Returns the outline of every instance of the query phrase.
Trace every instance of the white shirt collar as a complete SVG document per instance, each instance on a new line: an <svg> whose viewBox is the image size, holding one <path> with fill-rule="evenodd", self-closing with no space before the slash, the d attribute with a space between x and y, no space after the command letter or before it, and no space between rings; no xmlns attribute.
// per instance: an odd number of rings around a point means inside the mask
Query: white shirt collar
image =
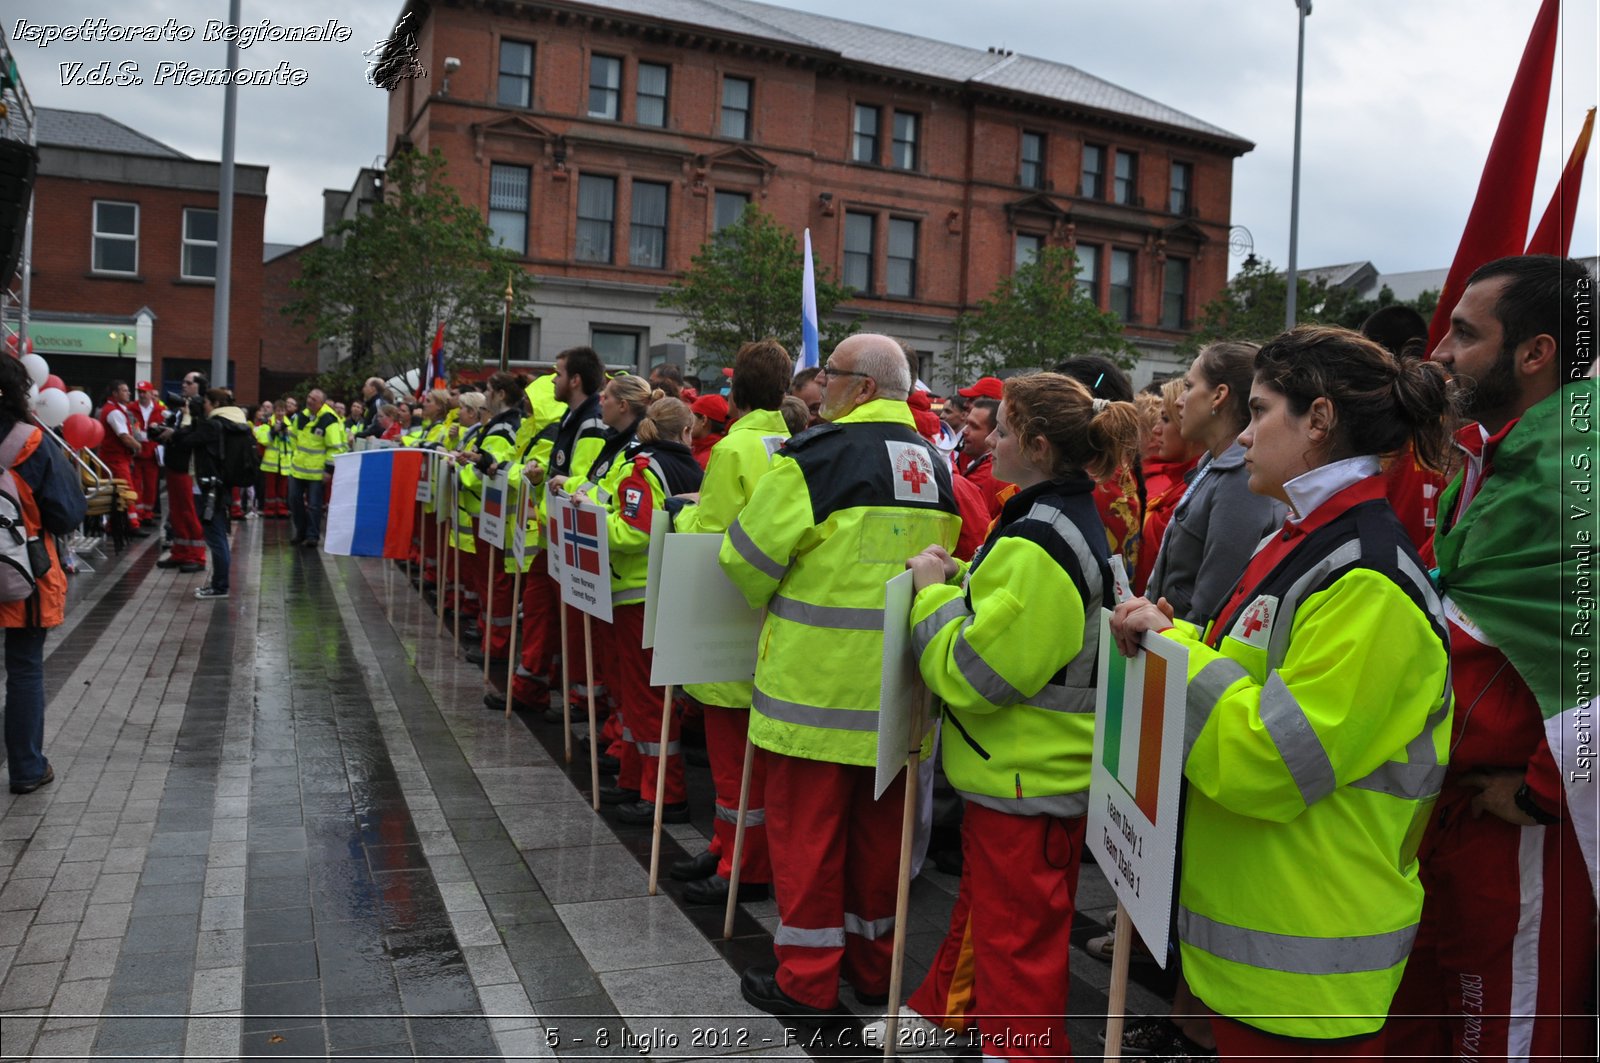
<svg viewBox="0 0 1600 1063"><path fill-rule="evenodd" d="M1361 480L1378 473L1382 467L1379 459L1372 455L1362 455L1330 463L1307 472L1287 482L1283 487L1291 505L1290 521L1297 524L1308 516L1335 494Z"/></svg>

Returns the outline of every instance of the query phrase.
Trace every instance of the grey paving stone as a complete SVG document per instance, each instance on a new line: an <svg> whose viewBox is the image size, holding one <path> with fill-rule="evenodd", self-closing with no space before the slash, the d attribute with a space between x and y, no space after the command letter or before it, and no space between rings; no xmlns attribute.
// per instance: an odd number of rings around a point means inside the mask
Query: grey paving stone
<svg viewBox="0 0 1600 1063"><path fill-rule="evenodd" d="M222 867L211 865L207 870L204 885L204 897L209 898L221 896L243 896L245 892L245 869L241 867Z"/></svg>
<svg viewBox="0 0 1600 1063"><path fill-rule="evenodd" d="M340 1005L338 1015L330 1004L326 1024L329 1050L347 1052L357 1049L373 1049L377 1046L392 1044L409 1044L409 1030L405 1018L397 1014L381 1014L377 1008L363 1007L369 1002L356 1001Z"/></svg>
<svg viewBox="0 0 1600 1063"><path fill-rule="evenodd" d="M20 945L33 920L35 913L32 909L16 909L7 911L0 911L0 947Z"/></svg>
<svg viewBox="0 0 1600 1063"><path fill-rule="evenodd" d="M200 970L240 966L244 963L243 929L203 930L199 935L196 951L196 968Z"/></svg>
<svg viewBox="0 0 1600 1063"><path fill-rule="evenodd" d="M629 1028L642 1039L658 1032L674 1037L688 1051L698 1051L710 1055L742 1055L746 1051L782 1043L782 1025L745 1003L726 963L720 958L714 961L605 973L599 977L611 999L626 1002ZM707 1027L720 1031L713 1037L702 1036Z"/></svg>
<svg viewBox="0 0 1600 1063"><path fill-rule="evenodd" d="M88 979L61 983L50 1006L50 1017L44 1025L47 1030L64 1029L97 1025L111 984L109 979Z"/></svg>
<svg viewBox="0 0 1600 1063"><path fill-rule="evenodd" d="M11 876L17 878L53 877L57 868L72 850L70 845L67 850L58 850L29 848L16 863L12 869Z"/></svg>
<svg viewBox="0 0 1600 1063"><path fill-rule="evenodd" d="M45 1030L39 1037L31 1050L34 1059L83 1057L88 1056L95 1042L96 1030L91 1026L53 1030Z"/></svg>
<svg viewBox="0 0 1600 1063"><path fill-rule="evenodd" d="M502 939L489 913L485 911L465 911L452 913L451 920L458 943L463 946L498 946L502 944Z"/></svg>
<svg viewBox="0 0 1600 1063"><path fill-rule="evenodd" d="M68 862L77 862L91 860L101 860L110 852L113 839L110 834L103 835L75 837L63 852L63 859Z"/></svg>
<svg viewBox="0 0 1600 1063"><path fill-rule="evenodd" d="M584 956L597 972L632 969L643 965L658 966L714 959L716 954L704 937L665 894L658 896L557 905L557 912Z"/></svg>
<svg viewBox="0 0 1600 1063"><path fill-rule="evenodd" d="M307 941L289 943L249 946L245 947L245 985L298 981L316 978L318 970L314 943Z"/></svg>
<svg viewBox="0 0 1600 1063"><path fill-rule="evenodd" d="M115 1002L129 998L156 995L168 995L180 998L172 1010L181 1012L187 1003L194 970L194 956L184 952L146 953L131 953L125 947L118 959L112 982L110 999Z"/></svg>
<svg viewBox="0 0 1600 1063"><path fill-rule="evenodd" d="M199 928L202 932L224 930L241 930L245 924L245 911L243 894L204 898L200 915Z"/></svg>
<svg viewBox="0 0 1600 1063"><path fill-rule="evenodd" d="M74 831L74 840L96 836L109 836L116 832L119 817L116 812L102 812L98 813L87 813L79 819Z"/></svg>
<svg viewBox="0 0 1600 1063"><path fill-rule="evenodd" d="M502 984L478 984L478 991L484 1014L490 1019L491 1027L496 1031L531 1028L538 1025L539 1021L533 1006L522 986L513 977L512 981ZM469 955L469 966L473 963Z"/></svg>
<svg viewBox="0 0 1600 1063"><path fill-rule="evenodd" d="M52 1000L65 966L63 961L28 964L18 962L13 964L0 987L0 1011L13 1011L30 1008L47 1007Z"/></svg>
<svg viewBox="0 0 1600 1063"><path fill-rule="evenodd" d="M554 904L583 901L646 896L648 892L648 876L634 855L618 843L608 845L528 851L525 856L538 885Z"/></svg>
<svg viewBox="0 0 1600 1063"><path fill-rule="evenodd" d="M133 899L133 916L198 915L203 903L203 884L199 881L157 885L141 885L136 889Z"/></svg>
<svg viewBox="0 0 1600 1063"><path fill-rule="evenodd" d="M210 846L207 858L208 868L242 868L246 866L248 849L242 833L239 839L227 839L215 837Z"/></svg>
<svg viewBox="0 0 1600 1063"><path fill-rule="evenodd" d="M463 943L462 951L475 985L481 990L486 986L517 983L517 975L506 950L498 941L484 945L470 945Z"/></svg>
<svg viewBox="0 0 1600 1063"><path fill-rule="evenodd" d="M66 981L109 978L114 974L121 945L120 931L117 936L90 940L85 940L80 936L68 961L64 976Z"/></svg>
<svg viewBox="0 0 1600 1063"><path fill-rule="evenodd" d="M40 1032L45 1019L43 1010L39 1009L28 1012L22 1012L12 1015L0 1015L0 1044L7 1046L7 1051L25 1052Z"/></svg>
<svg viewBox="0 0 1600 1063"><path fill-rule="evenodd" d="M23 879L11 878L0 891L0 910L8 911L19 910L33 910L39 907L51 885L51 878L35 878Z"/></svg>
<svg viewBox="0 0 1600 1063"><path fill-rule="evenodd" d="M211 838L211 830L200 830L184 832L174 831L161 833L150 840L148 847L148 855L153 858L158 857L196 855L206 855Z"/></svg>
<svg viewBox="0 0 1600 1063"><path fill-rule="evenodd" d="M323 1011L322 986L320 980L313 979L270 984L245 984L242 991L242 1009L244 1013L244 1031L246 1035L262 1031L281 1031L308 1026L321 1026Z"/></svg>
<svg viewBox="0 0 1600 1063"><path fill-rule="evenodd" d="M88 889L53 890L46 897L39 909L35 923L76 923L82 920L90 894ZM92 881L91 875L86 878L78 878L77 882Z"/></svg>
<svg viewBox="0 0 1600 1063"><path fill-rule="evenodd" d="M458 912L487 911L481 892L472 883L440 883L439 889L446 911L453 913Z"/></svg>
<svg viewBox="0 0 1600 1063"><path fill-rule="evenodd" d="M215 1059L219 1061L229 1061L238 1059L242 1025L240 1018L201 1017L188 1019L186 1029L185 1052L189 1059Z"/></svg>
<svg viewBox="0 0 1600 1063"><path fill-rule="evenodd" d="M186 959L192 956L199 927L193 918L166 916L136 916L130 919L122 944L123 953L144 955L163 953L182 953Z"/></svg>
<svg viewBox="0 0 1600 1063"><path fill-rule="evenodd" d="M19 950L14 962L18 964L31 964L65 960L70 952L77 928L76 923L41 923L36 921Z"/></svg>
<svg viewBox="0 0 1600 1063"><path fill-rule="evenodd" d="M543 893L538 891L527 891L490 894L483 897L497 927L504 928L517 925L557 921L557 917L553 906Z"/></svg>
<svg viewBox="0 0 1600 1063"><path fill-rule="evenodd" d="M415 1017L410 1018L411 1036L419 1056L451 1055L456 1056L490 1056L498 1054L498 1047L485 1019L481 1015L467 1018Z"/></svg>
<svg viewBox="0 0 1600 1063"><path fill-rule="evenodd" d="M182 1054L187 1020L179 1016L135 1017L118 1017L107 1017L102 1024L95 1042L95 1055L177 1056Z"/></svg>
<svg viewBox="0 0 1600 1063"><path fill-rule="evenodd" d="M124 933L131 914L132 907L131 903L112 903L98 904L90 903L86 909L78 934L79 942L96 938L119 937Z"/></svg>
<svg viewBox="0 0 1600 1063"><path fill-rule="evenodd" d="M247 947L260 944L271 944L312 940L314 936L312 909L308 907L284 908L262 911L248 912L245 922L245 941Z"/></svg>
<svg viewBox="0 0 1600 1063"><path fill-rule="evenodd" d="M138 887L139 874L128 873L126 874L103 874L94 887L90 900L91 905L126 902L131 902Z"/></svg>

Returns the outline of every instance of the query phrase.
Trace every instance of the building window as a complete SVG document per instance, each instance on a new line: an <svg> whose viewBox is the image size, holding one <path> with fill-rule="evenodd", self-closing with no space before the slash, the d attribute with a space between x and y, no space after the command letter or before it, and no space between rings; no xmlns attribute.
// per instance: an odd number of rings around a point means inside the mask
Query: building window
<svg viewBox="0 0 1600 1063"><path fill-rule="evenodd" d="M750 197L747 193L717 191L715 195L714 208L713 232L720 231L738 223L750 201Z"/></svg>
<svg viewBox="0 0 1600 1063"><path fill-rule="evenodd" d="M1028 188L1041 189L1045 186L1044 149L1045 138L1043 134L1024 131L1021 140L1021 160L1019 174L1019 185Z"/></svg>
<svg viewBox="0 0 1600 1063"><path fill-rule="evenodd" d="M721 117L721 134L726 137L745 140L750 138L750 124L753 84L749 79L725 76L723 82Z"/></svg>
<svg viewBox="0 0 1600 1063"><path fill-rule="evenodd" d="M1160 323L1163 327L1178 329L1185 327L1187 316L1187 294L1189 275L1189 260L1177 258L1169 258L1164 262L1161 319Z"/></svg>
<svg viewBox="0 0 1600 1063"><path fill-rule="evenodd" d="M879 163L880 109L874 106L858 104L854 110L852 157L853 161L862 163L875 164Z"/></svg>
<svg viewBox="0 0 1600 1063"><path fill-rule="evenodd" d="M531 106L531 90L534 48L532 44L510 40L502 40L500 46L497 102L502 105L526 108Z"/></svg>
<svg viewBox="0 0 1600 1063"><path fill-rule="evenodd" d="M1097 200L1104 197L1105 158L1105 147L1092 144L1085 144L1083 150L1080 189L1080 196Z"/></svg>
<svg viewBox="0 0 1600 1063"><path fill-rule="evenodd" d="M666 238L668 185L635 181L632 184L632 198L630 232L630 265L662 269L665 264L665 242Z"/></svg>
<svg viewBox="0 0 1600 1063"><path fill-rule="evenodd" d="M1113 193L1113 201L1119 204L1138 206L1136 194L1137 158L1133 153L1118 151L1115 155L1115 171Z"/></svg>
<svg viewBox="0 0 1600 1063"><path fill-rule="evenodd" d="M505 337L508 363L527 363L535 360L538 349L539 321L522 322L512 321ZM502 337L501 327L497 325L480 333L480 358L486 364L498 365L501 351Z"/></svg>
<svg viewBox="0 0 1600 1063"><path fill-rule="evenodd" d="M1074 251L1075 258L1078 268L1076 283L1091 302L1099 306L1098 271L1100 248L1095 245L1078 243Z"/></svg>
<svg viewBox="0 0 1600 1063"><path fill-rule="evenodd" d="M917 162L918 114L896 111L894 115L893 138L891 148L891 162L894 167L904 169L916 169Z"/></svg>
<svg viewBox="0 0 1600 1063"><path fill-rule="evenodd" d="M870 293L872 286L872 267L875 230L875 217L871 214L846 212L845 221L844 255L842 280L845 285L861 293Z"/></svg>
<svg viewBox="0 0 1600 1063"><path fill-rule="evenodd" d="M918 241L918 222L910 219L891 218L889 222L887 257L886 292L890 296L911 297L915 295L917 245Z"/></svg>
<svg viewBox="0 0 1600 1063"><path fill-rule="evenodd" d="M577 261L607 263L613 262L613 238L615 211L616 178L593 175L580 175L579 187L575 257Z"/></svg>
<svg viewBox="0 0 1600 1063"><path fill-rule="evenodd" d="M1135 251L1112 248L1109 284L1110 311L1123 321L1132 321L1134 308L1134 273Z"/></svg>
<svg viewBox="0 0 1600 1063"><path fill-rule="evenodd" d="M1032 264L1037 258L1042 245L1042 239L1039 235L1020 233L1015 237L1014 262L1014 267L1019 268Z"/></svg>
<svg viewBox="0 0 1600 1063"><path fill-rule="evenodd" d="M638 367L640 336L638 332L632 331L596 328L591 330L591 346L600 357L603 364L613 366L627 366L630 370Z"/></svg>
<svg viewBox="0 0 1600 1063"><path fill-rule="evenodd" d="M529 205L530 171L525 167L497 164L491 164L488 224L497 245L524 256L527 252L527 240Z"/></svg>
<svg viewBox="0 0 1600 1063"><path fill-rule="evenodd" d="M217 255L218 215L216 210L187 208L183 211L183 224L181 274L184 278L214 280L217 274Z"/></svg>
<svg viewBox="0 0 1600 1063"><path fill-rule="evenodd" d="M1173 162L1171 168L1169 198L1169 211L1174 214L1187 215L1191 208L1191 194L1193 170L1192 164L1184 162Z"/></svg>
<svg viewBox="0 0 1600 1063"><path fill-rule="evenodd" d="M636 82L636 120L638 124L665 128L667 121L668 67L660 64L642 62L638 64Z"/></svg>
<svg viewBox="0 0 1600 1063"><path fill-rule="evenodd" d="M133 274L137 272L138 258L138 204L96 201L93 205L94 214L92 260L92 267L94 271Z"/></svg>
<svg viewBox="0 0 1600 1063"><path fill-rule="evenodd" d="M619 108L622 62L619 58L593 54L591 58L588 111L590 117L614 120L619 119Z"/></svg>

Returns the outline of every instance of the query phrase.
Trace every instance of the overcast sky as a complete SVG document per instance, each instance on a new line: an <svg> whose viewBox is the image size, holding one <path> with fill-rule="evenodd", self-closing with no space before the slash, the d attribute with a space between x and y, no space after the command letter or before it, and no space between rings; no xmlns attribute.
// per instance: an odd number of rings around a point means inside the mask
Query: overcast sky
<svg viewBox="0 0 1600 1063"><path fill-rule="evenodd" d="M1539 0L1318 0L1307 24L1306 85L1299 257L1302 267L1371 259L1383 272L1444 267L1452 257ZM982 0L918 0L793 0L790 6L948 41L1005 48L1070 64L1248 138L1258 146L1236 163L1232 220L1252 231L1256 253L1282 267L1287 261L1297 22L1294 0ZM320 23L333 14L354 34L348 43L257 44L241 53L241 66L269 69L284 61L309 73L304 87L241 87L237 159L270 167L266 240L300 244L318 235L324 187L344 188L385 149L385 93L365 83L362 52L387 33L401 7L399 0L353 0L343 3L244 0L243 22ZM225 44L202 42L207 19L226 19L227 3L130 0L115 5L74 0L6 0L4 24L33 99L37 105L101 112L197 158L220 158L222 89L154 85L155 65L164 60L224 67ZM1536 223L1597 90L1597 6L1590 0L1567 0L1533 213ZM188 44L54 44L46 48L15 37L18 20L58 24L103 16L121 23L160 23L170 17L197 31ZM147 84L137 87L63 86L59 63L138 62ZM1572 251L1580 257L1597 253L1596 149L1589 158Z"/></svg>

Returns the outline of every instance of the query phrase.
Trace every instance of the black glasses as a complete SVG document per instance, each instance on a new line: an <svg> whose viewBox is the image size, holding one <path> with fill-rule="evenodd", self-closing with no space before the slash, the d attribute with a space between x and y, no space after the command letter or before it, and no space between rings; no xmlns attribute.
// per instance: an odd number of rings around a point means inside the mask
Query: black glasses
<svg viewBox="0 0 1600 1063"><path fill-rule="evenodd" d="M848 376L864 378L870 378L870 374L840 369L836 369L824 364L819 371L819 375L831 377L838 376Z"/></svg>

